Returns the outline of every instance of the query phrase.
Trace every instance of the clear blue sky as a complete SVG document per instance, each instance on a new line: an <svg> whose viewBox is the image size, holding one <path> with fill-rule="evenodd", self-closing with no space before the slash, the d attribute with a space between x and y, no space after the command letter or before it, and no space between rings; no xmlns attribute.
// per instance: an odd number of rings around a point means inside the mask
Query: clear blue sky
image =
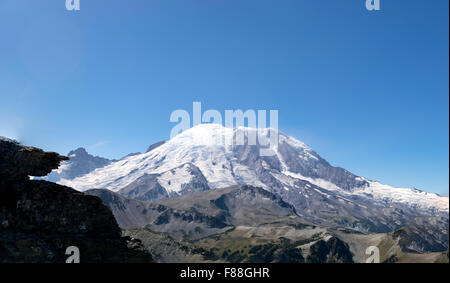
<svg viewBox="0 0 450 283"><path fill-rule="evenodd" d="M332 164L343 167L357 174L392 185L412 187L448 195L449 187L449 0L381 0L382 12L368 12L363 0L81 0L81 12L65 11L65 0L0 0L0 134L19 139L24 143L63 153L82 145L96 155L117 158L132 152L141 151L154 142L168 138L173 124L169 122L170 113L177 108L190 110L194 101L201 101L207 109L278 109L281 130L307 143Z"/></svg>

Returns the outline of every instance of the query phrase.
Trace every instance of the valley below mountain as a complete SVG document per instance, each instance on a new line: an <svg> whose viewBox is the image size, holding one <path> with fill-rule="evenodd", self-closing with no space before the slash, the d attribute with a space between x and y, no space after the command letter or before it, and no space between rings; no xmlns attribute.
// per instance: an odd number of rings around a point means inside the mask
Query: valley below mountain
<svg viewBox="0 0 450 283"><path fill-rule="evenodd" d="M433 224L425 225L423 231L406 226L388 233L368 234L345 228L322 227L304 221L296 212L294 207L273 194L260 188L247 186L219 189L151 202L130 199L108 190L90 190L85 193L99 197L111 209L123 231L123 235L140 240L158 262L229 262L236 263L249 262L253 263L278 262L315 263L366 262L366 249L371 246L380 246L380 262L448 262L447 243L448 234L444 232L440 239L433 238L440 233L429 229Z"/></svg>

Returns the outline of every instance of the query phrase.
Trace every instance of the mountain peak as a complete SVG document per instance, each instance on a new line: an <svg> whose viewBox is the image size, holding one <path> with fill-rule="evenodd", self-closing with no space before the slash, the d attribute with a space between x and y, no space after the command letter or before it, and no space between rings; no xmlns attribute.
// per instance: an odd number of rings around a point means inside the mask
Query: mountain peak
<svg viewBox="0 0 450 283"><path fill-rule="evenodd" d="M279 144L285 142L304 150L312 152L311 148L302 142L289 136L274 128L257 128L240 126L238 127L228 127L218 124L208 123L210 124L199 124L180 133L171 139L168 143L177 143L182 144L187 143L195 145L212 146L228 146L251 145L246 141L252 134L256 139L256 144L252 144L262 148L269 148L276 151ZM242 142L244 144L236 144L236 138L239 134L246 139ZM278 143L273 143L272 138L274 134L278 136Z"/></svg>
<svg viewBox="0 0 450 283"><path fill-rule="evenodd" d="M85 148L81 147L71 151L68 153L69 161L64 161L58 169L52 171L45 179L52 182L59 182L62 180L70 180L87 174L95 170L95 169L104 167L110 164L112 161L108 159L102 157L94 156L88 153Z"/></svg>
<svg viewBox="0 0 450 283"><path fill-rule="evenodd" d="M85 148L81 147L78 148L69 152L68 155L68 156L72 158L76 156L80 156L80 155L82 156L89 155L89 154Z"/></svg>
<svg viewBox="0 0 450 283"><path fill-rule="evenodd" d="M448 198L443 198L433 194L424 194L416 190L395 188L362 178L342 168L334 167L303 143L292 137L279 133L277 146L269 145L276 155L262 156L259 150L263 145L236 145L229 143L240 131L265 133L269 133L268 129L240 128L229 128L216 124L201 124L182 132L168 141L152 148L149 152L128 157L92 171L76 178L63 180L61 183L82 191L94 188L105 188L125 195L132 190L133 196L148 200L184 195L194 192L218 189L233 186L249 185L262 188L273 193L292 205L306 219L329 225L337 223L364 231L378 232L396 228L396 223L388 219L383 213L384 209L396 208L409 215L435 215L448 214ZM199 170L192 170L185 164L191 164ZM348 222L348 215L353 217L352 222Z"/></svg>

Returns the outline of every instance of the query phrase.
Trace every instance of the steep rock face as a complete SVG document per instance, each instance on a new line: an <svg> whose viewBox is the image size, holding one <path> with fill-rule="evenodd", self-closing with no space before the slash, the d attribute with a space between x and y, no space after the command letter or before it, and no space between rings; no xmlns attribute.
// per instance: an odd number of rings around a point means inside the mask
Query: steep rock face
<svg viewBox="0 0 450 283"><path fill-rule="evenodd" d="M0 146L0 243L0 262L64 262L69 256L65 254L67 247L74 246L79 248L81 262L151 262L151 256L142 250L140 243L126 238L122 238L120 229L111 212L97 197L85 195L70 188L45 181L27 180L29 175L40 176L48 174L52 169L58 167L60 161L67 159L55 153L47 153L35 148L22 146L12 140L0 139Z"/></svg>
<svg viewBox="0 0 450 283"><path fill-rule="evenodd" d="M42 150L34 147L22 146L16 141L0 137L0 178L4 180L24 180L28 179L28 176L44 176L50 173L52 169L57 168L62 160L67 160L67 157L60 156L59 154L51 152L45 152Z"/></svg>
<svg viewBox="0 0 450 283"><path fill-rule="evenodd" d="M154 201L171 197L175 197L201 191L209 190L208 182L198 167L194 166L193 164L187 163L162 173L156 174L145 174L119 191L119 193L125 196L139 200L146 201Z"/></svg>

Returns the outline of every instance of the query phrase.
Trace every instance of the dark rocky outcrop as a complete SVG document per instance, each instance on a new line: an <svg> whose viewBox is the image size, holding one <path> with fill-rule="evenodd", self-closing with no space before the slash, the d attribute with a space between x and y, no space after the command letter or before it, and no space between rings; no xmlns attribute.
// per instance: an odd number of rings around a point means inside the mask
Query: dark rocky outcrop
<svg viewBox="0 0 450 283"><path fill-rule="evenodd" d="M45 152L42 150L34 147L22 146L16 141L0 137L0 178L3 180L27 180L31 176L44 176L50 173L53 169L58 167L61 161L69 159L53 152Z"/></svg>
<svg viewBox="0 0 450 283"><path fill-rule="evenodd" d="M155 143L149 146L146 151L147 153L153 150L166 143L166 141L162 141Z"/></svg>
<svg viewBox="0 0 450 283"><path fill-rule="evenodd" d="M152 262L151 255L143 251L142 245L137 241L121 237L121 231L110 210L102 204L98 197L86 195L67 187L40 180L29 180L29 175L36 176L43 176L59 166L60 161L68 159L55 153L48 153L36 148L23 146L12 140L0 138L0 262L64 262L69 256L65 254L67 247L74 246L79 248L81 262Z"/></svg>
<svg viewBox="0 0 450 283"><path fill-rule="evenodd" d="M336 237L332 237L327 240L320 240L313 244L310 248L310 254L307 259L307 262L314 263L353 263L353 257L347 244Z"/></svg>

